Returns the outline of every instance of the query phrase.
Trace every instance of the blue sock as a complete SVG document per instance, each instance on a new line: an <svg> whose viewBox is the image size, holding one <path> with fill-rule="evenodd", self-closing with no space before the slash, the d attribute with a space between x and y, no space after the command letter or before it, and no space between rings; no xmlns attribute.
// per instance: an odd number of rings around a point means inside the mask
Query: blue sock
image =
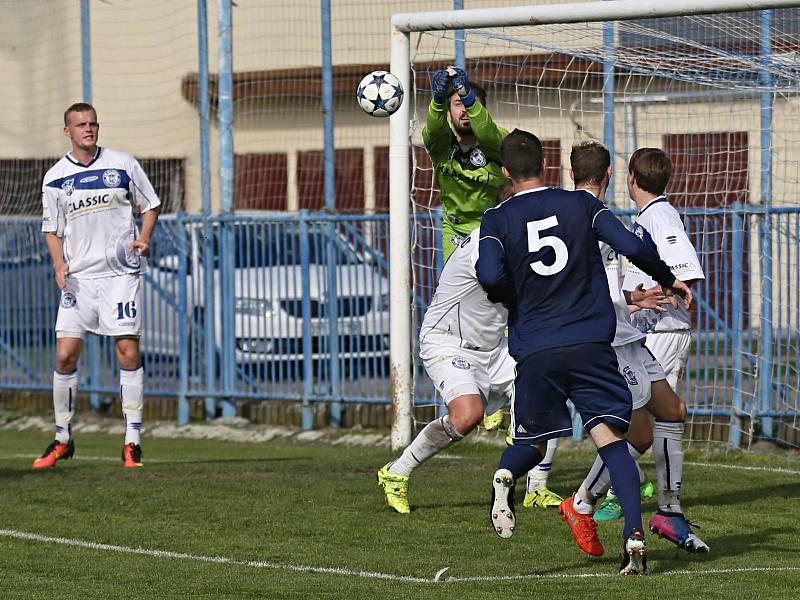
<svg viewBox="0 0 800 600"><path fill-rule="evenodd" d="M543 457L539 451L534 446L520 445L509 445L500 458L499 468L504 468L510 470L515 480L524 475L531 469L541 462Z"/></svg>
<svg viewBox="0 0 800 600"><path fill-rule="evenodd" d="M634 528L642 532L641 503L639 485L639 478L635 463L629 453L627 444L625 440L620 440L599 448L598 452L608 469L613 487L624 513L624 526L623 535L626 540Z"/></svg>

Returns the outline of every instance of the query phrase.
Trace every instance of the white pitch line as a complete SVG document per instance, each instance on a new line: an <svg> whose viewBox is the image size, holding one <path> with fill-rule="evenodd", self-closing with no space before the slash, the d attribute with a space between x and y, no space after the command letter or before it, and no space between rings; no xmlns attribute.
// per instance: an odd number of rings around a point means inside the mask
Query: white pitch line
<svg viewBox="0 0 800 600"><path fill-rule="evenodd" d="M611 578L620 577L618 573L610 572L602 573L560 574L528 574L497 576L449 577L442 579L443 582L486 582L535 579L533 580L556 579L560 580L569 579L598 578ZM648 578L662 576L689 575L693 576L721 574L775 572L800 572L800 567L745 567L743 568L729 568L667 571L651 574L648 570Z"/></svg>
<svg viewBox="0 0 800 600"><path fill-rule="evenodd" d="M717 463L712 463L685 461L684 465L709 468L720 468L733 470L754 471L794 475L800 475L800 470L791 469L780 467L772 467L737 465ZM82 461L119 462L119 458L107 456L76 455L69 460ZM146 463L175 463L202 462L202 460L194 459L145 459ZM38 455L18 453L16 454L4 454L0 455L0 460L23 459L33 459L38 458ZM433 458L444 460L463 460L469 458L461 455L438 455ZM641 464L654 465L653 460L643 461Z"/></svg>
<svg viewBox="0 0 800 600"><path fill-rule="evenodd" d="M434 580L414 577L367 571L357 571L339 568L284 564L265 561L255 561L234 559L220 556L209 556L160 550L90 542L82 540L59 537L46 536L32 533L5 529L0 529L0 536L4 537L76 547L127 554L143 555L158 558L168 558L210 563L265 569L328 574L351 576L370 579L381 579L417 583L429 583Z"/></svg>
<svg viewBox="0 0 800 600"><path fill-rule="evenodd" d="M121 458L108 456L97 456L75 455L68 460L85 461L116 462L121 462ZM32 455L19 453L17 454L10 454L0 455L0 460L21 459L28 459L32 460L39 457L39 455ZM193 462L197 461L179 460L155 459L145 459L144 463L170 463Z"/></svg>
<svg viewBox="0 0 800 600"><path fill-rule="evenodd" d="M539 574L529 574L490 576L458 577L442 577L449 567L445 567L437 572L433 578L426 578L367 571L359 571L342 568L284 564L272 562L234 559L221 556L210 556L153 549L98 543L75 539L42 535L9 529L0 529L0 537L5 537L30 541L57 544L94 550L147 556L157 558L166 558L271 570L339 575L369 579L377 579L411 583L443 583L488 582L520 580L558 580L619 577L617 573ZM706 569L667 571L654 576L734 574L738 573L763 573L800 572L799 567L761 567Z"/></svg>
<svg viewBox="0 0 800 600"><path fill-rule="evenodd" d="M684 465L704 467L720 468L729 469L749 471L759 471L773 473L779 473L795 475L800 475L800 470L796 470L779 467L765 467L757 466L735 465L712 463L693 462L684 462Z"/></svg>

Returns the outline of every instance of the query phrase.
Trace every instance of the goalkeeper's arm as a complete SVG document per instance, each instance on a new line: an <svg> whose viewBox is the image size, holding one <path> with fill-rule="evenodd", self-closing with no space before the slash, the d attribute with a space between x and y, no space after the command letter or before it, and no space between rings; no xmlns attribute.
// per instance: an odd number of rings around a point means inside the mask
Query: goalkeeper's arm
<svg viewBox="0 0 800 600"><path fill-rule="evenodd" d="M479 101L464 70L451 67L448 71L451 77L453 88L459 95L470 119L470 125L476 139L482 150L495 160L500 161L500 146L508 131L497 126L494 122L485 106Z"/></svg>
<svg viewBox="0 0 800 600"><path fill-rule="evenodd" d="M448 94L450 90L450 77L446 70L440 69L435 72L431 78L432 92L433 96L428 108L426 125L423 131L423 141L434 165L447 159L448 154L451 144L452 133L447 119L448 109Z"/></svg>

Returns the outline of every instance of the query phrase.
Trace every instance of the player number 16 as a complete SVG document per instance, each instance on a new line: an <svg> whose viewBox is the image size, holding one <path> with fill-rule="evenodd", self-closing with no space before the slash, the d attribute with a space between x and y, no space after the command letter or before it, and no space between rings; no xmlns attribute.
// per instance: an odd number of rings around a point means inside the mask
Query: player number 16
<svg viewBox="0 0 800 600"><path fill-rule="evenodd" d="M550 265L545 265L541 260L529 264L534 272L540 275L547 276L553 275L563 270L567 263L568 259L568 249L564 242L557 236L548 236L540 237L540 232L557 226L558 222L557 217L554 215L545 219L529 222L527 224L529 252L536 252L546 247L551 247L555 254L555 261Z"/></svg>
<svg viewBox="0 0 800 600"><path fill-rule="evenodd" d="M135 318L137 313L135 305L135 301L124 302L117 303L118 320L125 318Z"/></svg>

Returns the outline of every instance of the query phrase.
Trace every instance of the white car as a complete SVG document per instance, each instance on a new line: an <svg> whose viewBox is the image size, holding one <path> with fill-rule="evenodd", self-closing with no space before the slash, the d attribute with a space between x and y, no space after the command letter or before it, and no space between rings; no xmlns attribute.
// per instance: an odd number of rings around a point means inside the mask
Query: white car
<svg viewBox="0 0 800 600"><path fill-rule="evenodd" d="M190 361L203 354L206 318L204 253L211 251L214 323L213 338L217 353L223 348L223 310L233 310L233 332L236 364L303 360L303 288L308 290L308 334L311 344L311 357L318 360L329 358L331 346L329 308L335 306L340 358L387 357L389 350L389 284L375 260L344 233L339 224L309 223L307 270L303 269L299 224L293 220L270 221L268 213L233 224L233 252L227 254L233 269L232 306L223 307L220 281L221 227L219 223L208 225L198 222L180 223L169 215L160 219L154 239L143 294L143 325L142 348L145 353L175 357L180 351L180 319L183 314L188 321ZM329 253L334 257L335 299L329 298ZM179 235L182 227L186 233L182 242ZM184 261L179 257L181 246L185 252Z"/></svg>

